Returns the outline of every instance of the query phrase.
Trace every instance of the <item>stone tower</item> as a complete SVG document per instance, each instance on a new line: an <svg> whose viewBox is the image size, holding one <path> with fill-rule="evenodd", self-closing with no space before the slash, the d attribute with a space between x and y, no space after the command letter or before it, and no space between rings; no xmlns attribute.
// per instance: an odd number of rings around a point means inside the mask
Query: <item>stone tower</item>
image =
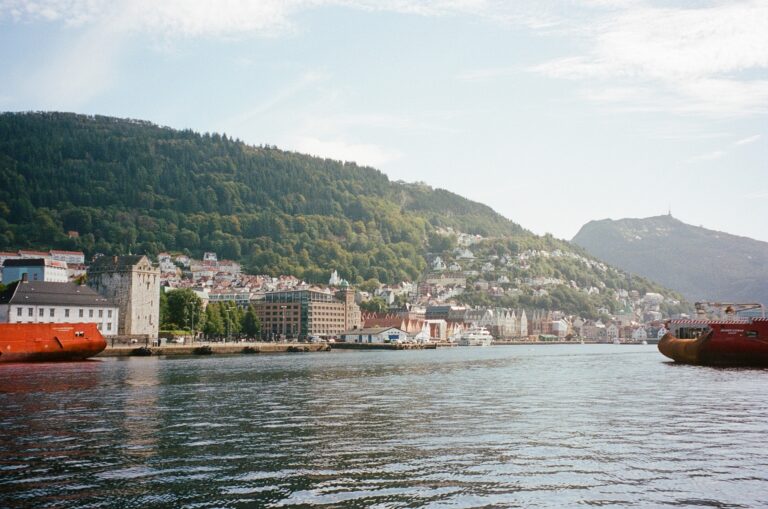
<svg viewBox="0 0 768 509"><path fill-rule="evenodd" d="M346 287L336 292L336 298L345 303L345 317L344 330L346 331L360 328L362 319L360 308L355 302L355 290L348 287Z"/></svg>
<svg viewBox="0 0 768 509"><path fill-rule="evenodd" d="M88 285L104 296L116 303L119 309L119 322L118 336L157 339L159 331L159 310L160 270L154 267L145 255L130 255L128 256L103 256L94 261L87 271Z"/></svg>

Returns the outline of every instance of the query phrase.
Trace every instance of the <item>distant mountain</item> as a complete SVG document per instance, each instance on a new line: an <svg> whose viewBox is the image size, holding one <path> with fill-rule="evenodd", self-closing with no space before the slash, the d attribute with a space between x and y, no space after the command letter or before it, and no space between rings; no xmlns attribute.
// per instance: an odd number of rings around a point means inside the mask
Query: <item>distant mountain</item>
<svg viewBox="0 0 768 509"><path fill-rule="evenodd" d="M748 302L755 301L768 304L768 243L686 224L668 215L639 219L603 220L590 222L583 226L572 242L584 248L591 254L626 271L647 277L679 292L691 301L708 300Z"/></svg>
<svg viewBox="0 0 768 509"><path fill-rule="evenodd" d="M483 257L463 267L473 279L487 278L505 290L506 305L558 309L595 317L598 309L623 307L620 290L654 291L670 296L670 307L680 297L649 281L636 278L630 282L625 274L586 255L569 243L546 236L537 236L482 204L444 190L417 183L391 182L383 172L351 163L313 157L266 146L252 146L223 135L171 129L140 120L52 112L0 114L0 251L26 248L83 250L87 255L141 253L153 256L162 251L183 252L199 258L206 251L216 251L220 257L241 261L249 273L290 274L314 283L327 281L332 269L354 284L373 279L386 283L417 280L428 268L432 255L454 260L458 232L481 236L486 240L472 248ZM522 257L519 265L498 263L499 258L516 259Z"/></svg>

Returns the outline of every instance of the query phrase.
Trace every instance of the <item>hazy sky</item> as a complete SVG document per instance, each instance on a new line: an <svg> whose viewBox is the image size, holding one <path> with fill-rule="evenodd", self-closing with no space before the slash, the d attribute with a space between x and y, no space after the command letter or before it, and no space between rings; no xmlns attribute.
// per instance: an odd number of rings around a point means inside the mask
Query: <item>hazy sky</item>
<svg viewBox="0 0 768 509"><path fill-rule="evenodd" d="M177 128L224 132L245 141L375 166L395 180L422 181L485 203L531 230L569 239L590 219L654 216L668 211L686 222L768 241L768 1L486 0L190 0L0 0L0 110L59 110L138 118Z"/></svg>

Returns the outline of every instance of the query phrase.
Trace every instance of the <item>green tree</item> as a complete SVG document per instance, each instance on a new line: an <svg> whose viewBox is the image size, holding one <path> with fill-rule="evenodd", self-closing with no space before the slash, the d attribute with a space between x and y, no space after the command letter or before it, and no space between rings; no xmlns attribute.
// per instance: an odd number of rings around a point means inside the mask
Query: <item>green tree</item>
<svg viewBox="0 0 768 509"><path fill-rule="evenodd" d="M249 305L248 309L243 316L242 323L242 331L250 338L254 338L258 336L261 330L261 323L253 306Z"/></svg>
<svg viewBox="0 0 768 509"><path fill-rule="evenodd" d="M203 311L202 300L190 289L178 289L167 292L167 316L166 323L170 326L174 326L188 330L199 329L199 324Z"/></svg>
<svg viewBox="0 0 768 509"><path fill-rule="evenodd" d="M205 314L205 321L203 331L206 336L215 338L223 336L225 331L224 322L220 310L220 306L216 303L211 303L206 307Z"/></svg>
<svg viewBox="0 0 768 509"><path fill-rule="evenodd" d="M388 311L388 306L386 302L383 298L379 297L374 297L369 300L360 304L361 310L369 312L373 312L382 313Z"/></svg>
<svg viewBox="0 0 768 509"><path fill-rule="evenodd" d="M160 329L169 329L169 322L168 297L166 292L161 287L159 298L159 313Z"/></svg>

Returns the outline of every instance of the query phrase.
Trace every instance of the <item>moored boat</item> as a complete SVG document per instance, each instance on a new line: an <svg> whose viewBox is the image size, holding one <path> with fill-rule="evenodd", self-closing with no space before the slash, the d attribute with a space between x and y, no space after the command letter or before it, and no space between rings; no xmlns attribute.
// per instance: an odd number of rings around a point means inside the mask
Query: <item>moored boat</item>
<svg viewBox="0 0 768 509"><path fill-rule="evenodd" d="M457 344L460 346L490 346L492 342L493 337L486 328L482 327L473 326L462 333Z"/></svg>
<svg viewBox="0 0 768 509"><path fill-rule="evenodd" d="M96 355L105 349L107 345L95 323L14 323L10 324L0 324L0 362L38 362L72 360L82 360Z"/></svg>
<svg viewBox="0 0 768 509"><path fill-rule="evenodd" d="M768 366L768 322L760 305L741 305L754 309L758 306L761 310L760 317L741 317L729 312L725 319L710 319L672 320L668 322L668 331L661 339L658 344L659 351L666 356L680 363L720 366ZM727 305L730 309L738 305Z"/></svg>

